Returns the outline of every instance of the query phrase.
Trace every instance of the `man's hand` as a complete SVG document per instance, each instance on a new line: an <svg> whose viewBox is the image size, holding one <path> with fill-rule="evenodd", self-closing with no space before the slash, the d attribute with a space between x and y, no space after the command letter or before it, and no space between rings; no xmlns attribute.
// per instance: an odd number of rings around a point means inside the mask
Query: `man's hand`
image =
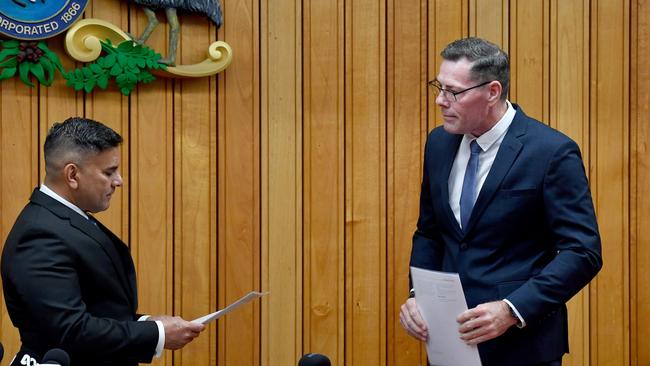
<svg viewBox="0 0 650 366"><path fill-rule="evenodd" d="M165 331L165 342L164 347L165 349L174 350L180 349L190 342L195 338L205 329L205 325L198 323L189 322L177 316L173 317L169 316L155 316L148 319L154 321L161 321Z"/></svg>
<svg viewBox="0 0 650 366"><path fill-rule="evenodd" d="M517 323L516 319L510 314L510 309L507 303L503 301L492 302L481 304L460 314L457 318L457 322L460 324L459 331L461 335L460 338L468 344L473 345L495 338L503 334L508 328Z"/></svg>
<svg viewBox="0 0 650 366"><path fill-rule="evenodd" d="M415 298L410 298L401 306L400 315L400 322L403 328L413 337L421 341L426 341L428 336L428 329L421 315L416 303Z"/></svg>

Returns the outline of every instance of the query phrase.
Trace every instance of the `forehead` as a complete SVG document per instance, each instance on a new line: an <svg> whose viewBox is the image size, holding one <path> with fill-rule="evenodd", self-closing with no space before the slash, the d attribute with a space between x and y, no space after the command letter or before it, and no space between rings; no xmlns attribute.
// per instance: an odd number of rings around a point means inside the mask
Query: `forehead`
<svg viewBox="0 0 650 366"><path fill-rule="evenodd" d="M472 82L471 70L473 63L464 58L462 58L456 61L445 60L441 63L439 73L436 79L445 87L462 87L467 85Z"/></svg>

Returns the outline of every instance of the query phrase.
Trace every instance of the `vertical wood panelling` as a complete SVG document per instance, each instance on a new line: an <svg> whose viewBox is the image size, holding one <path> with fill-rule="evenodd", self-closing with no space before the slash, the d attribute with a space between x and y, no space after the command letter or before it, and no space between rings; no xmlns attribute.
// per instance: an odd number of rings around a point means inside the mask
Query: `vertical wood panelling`
<svg viewBox="0 0 650 366"><path fill-rule="evenodd" d="M346 294L346 365L386 365L386 251L385 247L386 233L386 145L385 34L385 3L371 0L361 0L346 3L346 182Z"/></svg>
<svg viewBox="0 0 650 366"><path fill-rule="evenodd" d="M175 300L174 313L186 319L192 319L214 311L217 305L216 296L216 202L216 77L180 80L175 83L174 98L175 159L174 180L175 209L174 248L174 288ZM204 57L206 48L216 39L216 31L202 16L185 14L181 19L181 32L177 61L180 65L199 62ZM209 365L214 363L213 350L215 332L209 330L173 356L175 365Z"/></svg>
<svg viewBox="0 0 650 366"><path fill-rule="evenodd" d="M261 52L262 58L261 105L262 189L262 286L270 295L262 312L263 337L268 338L262 353L262 365L290 365L295 363L302 351L302 146L302 104L301 100L302 80L301 70L302 56L302 20L300 3L292 0L262 1L261 12Z"/></svg>
<svg viewBox="0 0 650 366"><path fill-rule="evenodd" d="M421 175L422 168L421 163L427 129L427 96L426 83L427 79L426 40L426 2L419 0L389 1L388 22L387 106L388 110L387 121L387 242L388 310L387 315L388 365L416 365L421 357L420 343L406 334L399 324L399 315L400 307L408 296L409 288L408 274L412 234L417 220Z"/></svg>
<svg viewBox="0 0 650 366"><path fill-rule="evenodd" d="M454 40L468 36L469 22L469 0L456 0L452 1L444 0L435 0L433 1L428 1L428 20L427 24L428 34L428 38L427 49L422 51L426 53L426 59L428 67L427 77L427 81L435 79L438 73L440 64L442 60L439 54L444 48L448 44ZM428 100L428 129L431 130L437 124L442 123L442 119L439 108L435 105L435 95L430 87L427 88ZM422 136L423 139L422 144L426 141L426 136Z"/></svg>
<svg viewBox="0 0 650 366"><path fill-rule="evenodd" d="M551 2L551 13L550 70L550 125L566 134L576 141L580 147L587 172L589 174L589 43L589 0L577 0L574 1ZM568 366L589 365L589 287L577 294L568 304L569 322L569 345L570 353L564 357L564 363Z"/></svg>
<svg viewBox="0 0 650 366"><path fill-rule="evenodd" d="M591 91L591 147L592 186L603 244L604 266L592 288L594 299L592 303L592 327L596 332L592 342L592 364L603 365L628 365L630 360L629 347L629 232L628 198L629 171L627 162L629 158L629 127L628 123L629 81L629 43L628 39L629 3L616 0L603 0L592 4L591 28L591 83L594 87Z"/></svg>
<svg viewBox="0 0 650 366"><path fill-rule="evenodd" d="M344 0L304 2L303 69L304 77L303 118L304 122L303 221L304 239L303 250L304 264L303 279L304 297L303 312L304 316L303 353L314 352L328 355L333 365L344 366L345 315L344 310L345 303L344 178L344 134L345 130L344 109Z"/></svg>
<svg viewBox="0 0 650 366"><path fill-rule="evenodd" d="M650 222L650 161L647 148L650 87L650 3L646 0L347 0L325 1L281 0L223 0L224 26L218 31L202 16L180 12L181 38L177 63L198 63L210 43L218 38L231 44L235 58L227 70L217 76L194 79L162 79L136 88L130 97L121 96L114 86L88 94L73 91L58 74L54 86L29 88L16 78L0 82L0 228L4 239L32 190L43 178L42 145L50 124L80 114L106 123L124 136L121 170L126 183L100 218L130 245L138 273L141 313L179 315L190 319L229 304L251 290L268 290L271 294L220 319L187 348L153 361L155 365L210 365L276 366L294 365L303 352L328 354L334 365L425 365L425 348L405 334L398 322L399 307L406 297L411 238L417 220L423 146L427 132L441 120L427 81L437 76L442 48L453 40L470 35L487 38L511 53L511 98L528 113L572 137L582 149L600 225L605 266L594 282L569 302L570 354L564 358L564 365L650 365L650 350L645 345L650 335L650 230L645 223ZM92 0L84 16L107 20L139 36L146 22L142 9L125 0ZM0 323L7 359L14 354L20 342L4 307ZM167 52L167 22L163 12L157 12L161 24L146 44L165 56ZM63 54L63 35L48 40L48 46L59 53L67 71L81 65Z"/></svg>
<svg viewBox="0 0 650 366"><path fill-rule="evenodd" d="M259 8L257 1L225 0L223 4L224 24L220 31L220 37L232 46L235 59L225 72L219 76L218 169L218 224L219 246L218 252L219 304L220 309L253 289L260 289L260 150L259 146L260 132L259 64L260 54ZM259 365L262 345L260 339L260 303L254 302L219 320L217 364L251 366Z"/></svg>
<svg viewBox="0 0 650 366"><path fill-rule="evenodd" d="M174 143L173 108L173 81L166 79L159 79L151 83L137 89L131 97L129 158L130 162L130 246L138 277L139 307L141 313L154 314L174 314L173 271L167 269L173 268L174 242ZM166 52L166 33L162 25L149 38L146 44L158 52ZM147 23L146 17L141 9L135 8L131 13L131 33L140 35ZM172 365L172 353L164 352L162 357L153 361L154 365Z"/></svg>
<svg viewBox="0 0 650 366"><path fill-rule="evenodd" d="M521 105L527 115L542 121L548 124L549 106L549 75L550 67L548 58L549 52L549 20L550 4L549 0L511 0L511 13L510 52L509 52L511 67L510 100Z"/></svg>
<svg viewBox="0 0 650 366"><path fill-rule="evenodd" d="M0 85L0 196L0 231L3 244L19 213L28 201L33 189L40 183L38 179L39 165L39 142L37 88L31 88L25 85L17 78L2 81ZM5 355L14 355L20 347L20 342L17 330L13 326L7 313L3 296L2 313L0 328Z"/></svg>
<svg viewBox="0 0 650 366"><path fill-rule="evenodd" d="M510 0L470 0L469 13L469 35L484 38L498 45L507 52L509 52L509 4Z"/></svg>
<svg viewBox="0 0 650 366"><path fill-rule="evenodd" d="M635 0L631 4L632 32L631 86L631 114L632 177L630 197L632 215L631 216L631 284L632 288L631 299L631 365L650 365L650 349L647 342L650 337L650 290L647 284L650 283L650 224L650 176L650 159L649 155L650 125L648 118L650 114L650 52L650 2L643 0Z"/></svg>

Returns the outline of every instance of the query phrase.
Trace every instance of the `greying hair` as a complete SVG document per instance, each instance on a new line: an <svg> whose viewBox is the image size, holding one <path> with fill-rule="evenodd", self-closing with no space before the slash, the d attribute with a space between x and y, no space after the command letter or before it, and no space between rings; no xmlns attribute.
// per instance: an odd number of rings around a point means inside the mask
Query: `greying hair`
<svg viewBox="0 0 650 366"><path fill-rule="evenodd" d="M444 60L453 61L458 61L464 58L472 63L471 72L471 77L478 82L484 82L494 80L499 81L502 87L501 99L504 100L508 97L510 79L509 60L508 55L496 45L484 39L472 37L457 40L449 44L440 54Z"/></svg>
<svg viewBox="0 0 650 366"><path fill-rule="evenodd" d="M74 155L77 159L82 159L91 154L96 154L118 146L122 143L123 139L118 133L101 123L93 120L81 117L71 117L60 123L55 123L50 129L44 143L44 154L46 169L46 173L54 173L68 162L60 161L66 158L70 155Z"/></svg>

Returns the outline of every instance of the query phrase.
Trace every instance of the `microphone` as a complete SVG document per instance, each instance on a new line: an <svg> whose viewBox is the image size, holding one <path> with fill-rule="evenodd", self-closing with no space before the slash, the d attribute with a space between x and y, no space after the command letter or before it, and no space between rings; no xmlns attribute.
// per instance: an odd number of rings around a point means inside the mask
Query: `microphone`
<svg viewBox="0 0 650 366"><path fill-rule="evenodd" d="M321 354L313 353L308 353L303 356L299 361L298 366L331 366L331 362L330 362L329 358Z"/></svg>
<svg viewBox="0 0 650 366"><path fill-rule="evenodd" d="M70 358L68 354L62 349L55 348L46 352L40 364L38 365L47 365L66 366L70 366Z"/></svg>

